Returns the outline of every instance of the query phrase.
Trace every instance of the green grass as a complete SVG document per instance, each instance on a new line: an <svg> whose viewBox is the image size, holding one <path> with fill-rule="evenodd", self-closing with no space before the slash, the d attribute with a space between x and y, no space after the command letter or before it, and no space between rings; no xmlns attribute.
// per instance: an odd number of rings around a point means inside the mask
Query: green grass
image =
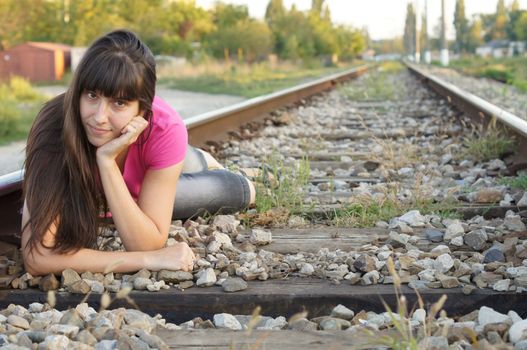
<svg viewBox="0 0 527 350"><path fill-rule="evenodd" d="M506 154L512 152L516 149L516 142L506 135L500 130L495 127L489 127L483 134L475 133L465 138L464 143L465 149L461 154L462 157L469 158L476 161L487 161L500 158Z"/></svg>
<svg viewBox="0 0 527 350"><path fill-rule="evenodd" d="M257 189L256 198L256 208L259 213L266 212L271 209L284 209L291 213L302 211L304 194L303 188L308 184L310 169L309 160L305 158L294 164L287 166L283 162L277 155L272 155L264 162L268 168L262 172L257 181L259 185Z"/></svg>
<svg viewBox="0 0 527 350"><path fill-rule="evenodd" d="M475 57L468 57L457 60L450 61L450 67L454 68L465 74L472 75L478 77L485 77L506 83L515 87L521 91L527 92L527 57L518 57L494 59Z"/></svg>
<svg viewBox="0 0 527 350"><path fill-rule="evenodd" d="M512 188L516 188L521 189L525 191L527 191L527 175L523 174L515 177L507 178L502 178L497 181L501 184L506 185Z"/></svg>
<svg viewBox="0 0 527 350"><path fill-rule="evenodd" d="M159 79L159 83L169 88L208 93L215 94L225 94L241 96L249 98L263 95L296 85L304 82L343 70L344 69L336 67L322 68L308 68L285 66L272 67L268 64L262 63L250 65L231 65L229 69L225 69L221 71L212 71L194 76L178 76L177 74L161 75Z"/></svg>
<svg viewBox="0 0 527 350"><path fill-rule="evenodd" d="M400 71L403 67L401 63L397 62L386 62L380 66L377 72L372 72L364 77L361 84L355 84L345 85L340 87L340 92L345 96L351 100L358 101L377 101L394 100L402 94L401 87L394 81L389 79L392 75Z"/></svg>
<svg viewBox="0 0 527 350"><path fill-rule="evenodd" d="M459 214L455 210L456 202L450 198L440 202L435 202L429 199L416 198L412 203L403 203L399 201L393 196L389 196L381 202L377 202L370 198L357 198L355 202L341 208L335 209L328 215L330 223L335 226L360 227L365 228L374 226L377 221L388 221L393 218L402 215L411 210L419 210L422 215L431 214L435 214L445 218L459 218Z"/></svg>
<svg viewBox="0 0 527 350"><path fill-rule="evenodd" d="M304 190L308 183L310 170L309 160L305 158L291 165L286 165L276 152L264 160L265 167L260 170L260 174L253 180L255 184L256 190L255 213L245 213L240 216L246 225L251 226L273 226L282 225L286 223L291 214L301 214L305 211L307 206L303 203L305 193Z"/></svg>
<svg viewBox="0 0 527 350"><path fill-rule="evenodd" d="M36 115L44 102L46 98L42 95L35 91L27 81L18 77L12 77L8 83L0 84L0 146L10 142L26 138L29 130Z"/></svg>

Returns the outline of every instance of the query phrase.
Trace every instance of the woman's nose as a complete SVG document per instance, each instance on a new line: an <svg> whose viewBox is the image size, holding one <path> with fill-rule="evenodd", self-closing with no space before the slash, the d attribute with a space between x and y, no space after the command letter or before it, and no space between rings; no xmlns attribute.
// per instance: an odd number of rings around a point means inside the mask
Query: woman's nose
<svg viewBox="0 0 527 350"><path fill-rule="evenodd" d="M105 123L108 119L108 103L104 99L100 99L100 101L96 108L94 116L95 121L98 123Z"/></svg>

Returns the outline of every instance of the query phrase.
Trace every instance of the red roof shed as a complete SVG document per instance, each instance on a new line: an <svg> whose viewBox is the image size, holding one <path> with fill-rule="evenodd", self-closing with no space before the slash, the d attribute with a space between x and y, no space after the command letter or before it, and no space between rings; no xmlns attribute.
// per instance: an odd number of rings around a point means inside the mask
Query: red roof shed
<svg viewBox="0 0 527 350"><path fill-rule="evenodd" d="M63 76L66 68L70 66L71 58L71 47L67 45L53 43L39 42L28 42L13 47L4 51L0 51L0 79L7 79L13 75L21 76L33 82L38 81L49 81L60 80Z"/></svg>

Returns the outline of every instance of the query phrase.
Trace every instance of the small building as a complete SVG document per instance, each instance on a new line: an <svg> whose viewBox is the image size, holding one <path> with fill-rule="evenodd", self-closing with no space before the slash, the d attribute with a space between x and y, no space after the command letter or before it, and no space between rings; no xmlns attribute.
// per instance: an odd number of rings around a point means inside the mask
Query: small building
<svg viewBox="0 0 527 350"><path fill-rule="evenodd" d="M21 44L0 52L0 80L4 80L14 75L23 77L33 82L40 81L53 81L62 79L66 69L70 67L71 61L71 47L67 45L44 42L29 42Z"/></svg>
<svg viewBox="0 0 527 350"><path fill-rule="evenodd" d="M476 54L481 57L488 57L497 58L510 57L520 55L525 52L525 42L512 42L505 40L494 40L489 42L483 46L476 48Z"/></svg>

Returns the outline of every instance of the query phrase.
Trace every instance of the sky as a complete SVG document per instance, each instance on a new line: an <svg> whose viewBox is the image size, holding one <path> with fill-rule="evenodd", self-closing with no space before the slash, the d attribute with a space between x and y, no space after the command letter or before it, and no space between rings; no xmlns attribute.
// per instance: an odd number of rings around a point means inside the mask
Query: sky
<svg viewBox="0 0 527 350"><path fill-rule="evenodd" d="M403 32L407 5L410 1L418 7L419 12L424 11L425 0L325 0L329 6L333 22L341 24L347 24L359 28L367 28L372 39L387 39L396 36L402 36ZM498 0L465 0L465 11L468 18L475 14L484 13L494 13ZM269 0L222 0L227 3L248 5L250 16L262 19ZM430 34L434 34L434 28L438 25L441 13L441 0L428 0L428 30ZM456 0L445 0L447 23L447 34L448 38L454 38L453 21L455 5ZM311 0L282 0L287 9L294 3L299 10L308 10L311 5ZM196 0L197 5L208 8L217 0ZM519 0L521 9L527 10L527 0ZM513 0L505 0L507 7Z"/></svg>

